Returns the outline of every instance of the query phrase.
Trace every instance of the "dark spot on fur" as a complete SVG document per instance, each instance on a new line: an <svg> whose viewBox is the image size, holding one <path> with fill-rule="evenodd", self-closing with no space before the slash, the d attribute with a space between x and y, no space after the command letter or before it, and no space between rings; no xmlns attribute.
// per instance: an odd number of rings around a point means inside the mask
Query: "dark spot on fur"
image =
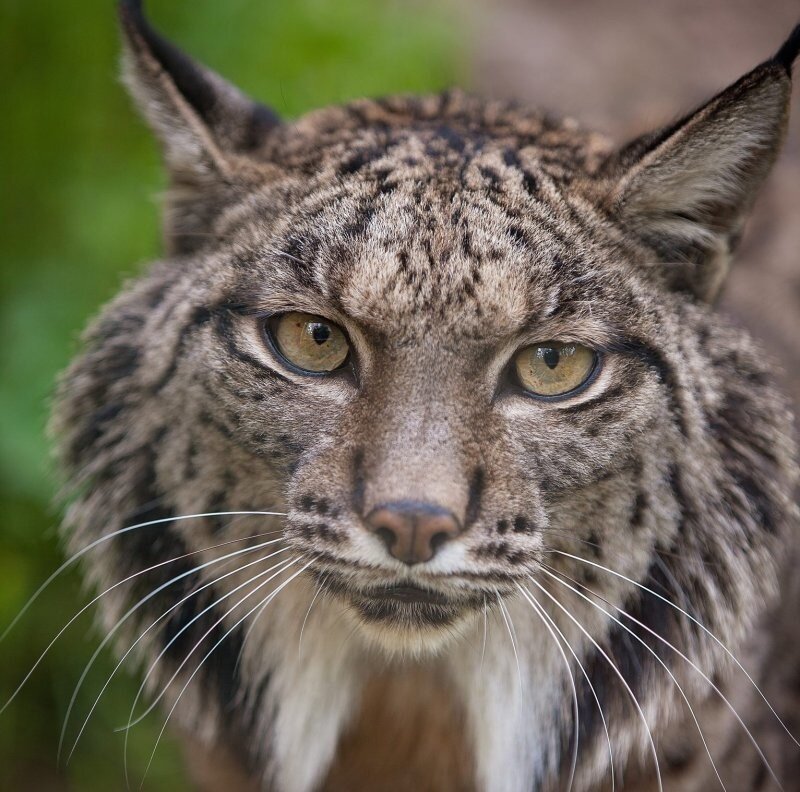
<svg viewBox="0 0 800 792"><path fill-rule="evenodd" d="M522 165L517 152L513 149L506 149L503 155L504 163L510 167L515 169L520 172L523 182L523 186L527 193L533 196L537 194L538 190L538 185L534 176Z"/></svg>
<svg viewBox="0 0 800 792"><path fill-rule="evenodd" d="M316 531L320 538L328 542L335 544L340 544L343 538L338 531L333 530L327 523L323 522L316 525Z"/></svg>
<svg viewBox="0 0 800 792"><path fill-rule="evenodd" d="M675 373L663 354L658 350L640 340L631 338L614 345L614 350L633 355L638 358L649 368L657 374L660 381L665 387L668 394L671 410L683 435L688 436L688 428L682 407L678 400L678 392L677 379Z"/></svg>
<svg viewBox="0 0 800 792"><path fill-rule="evenodd" d="M690 743L686 742L681 742L678 744L664 747L664 758L670 770L674 772L678 772L687 768L696 755Z"/></svg>
<svg viewBox="0 0 800 792"><path fill-rule="evenodd" d="M343 162L339 169L340 175L349 175L357 172L370 164L376 160L382 158L386 153L385 148L375 147L362 149Z"/></svg>
<svg viewBox="0 0 800 792"><path fill-rule="evenodd" d="M527 519L522 515L517 515L514 519L513 524L513 528L514 532L518 533L522 533L527 532L531 529L531 527Z"/></svg>
<svg viewBox="0 0 800 792"><path fill-rule="evenodd" d="M439 138L445 142L451 150L457 153L461 153L465 150L466 144L464 137L450 126L438 126L435 131Z"/></svg>
<svg viewBox="0 0 800 792"><path fill-rule="evenodd" d="M396 183L388 181L386 178L380 181L378 189L378 195L388 195L392 193L396 190L398 185Z"/></svg>
<svg viewBox="0 0 800 792"><path fill-rule="evenodd" d="M464 525L465 529L474 523L479 514L482 494L485 486L485 474L483 468L479 466L474 469L469 485L468 494L468 501L465 513L465 520Z"/></svg>
<svg viewBox="0 0 800 792"><path fill-rule="evenodd" d="M489 546L491 554L498 558L506 556L509 554L510 547L507 542L500 542Z"/></svg>
<svg viewBox="0 0 800 792"><path fill-rule="evenodd" d="M596 558L600 558L602 555L601 539L596 531L592 530L587 538L586 542L592 554Z"/></svg>
<svg viewBox="0 0 800 792"><path fill-rule="evenodd" d="M461 239L462 252L466 258L473 258L475 254L472 242L472 237L471 233L468 229L464 229Z"/></svg>
<svg viewBox="0 0 800 792"><path fill-rule="evenodd" d="M507 235L518 245L529 250L532 247L530 238L528 234L520 225L512 224L506 230Z"/></svg>
<svg viewBox="0 0 800 792"><path fill-rule="evenodd" d="M369 224L375 214L375 207L370 203L359 209L355 217L348 223L344 225L342 230L345 235L357 238L362 237L366 232Z"/></svg>
<svg viewBox="0 0 800 792"><path fill-rule="evenodd" d="M198 413L197 420L199 424L216 432L227 440L232 440L233 436L231 429L227 426L217 417L212 415L207 410L203 410Z"/></svg>
<svg viewBox="0 0 800 792"><path fill-rule="evenodd" d="M500 176L493 168L486 166L481 166L479 169L481 174L488 183L488 188L492 190L500 190L502 183Z"/></svg>
<svg viewBox="0 0 800 792"><path fill-rule="evenodd" d="M753 775L752 782L748 788L754 792L759 792L763 789L768 777L768 770L764 761L759 758L757 761L756 769Z"/></svg>
<svg viewBox="0 0 800 792"><path fill-rule="evenodd" d="M211 496L206 507L206 511L210 513L222 513L228 511L227 504L227 500L223 491L216 491ZM215 535L223 531L228 525L228 516L224 514L218 514L208 518L212 527L212 534Z"/></svg>
<svg viewBox="0 0 800 792"><path fill-rule="evenodd" d="M285 433L279 433L276 437L277 442L282 451L295 457L298 457L303 454L305 450L305 446L292 436Z"/></svg>
<svg viewBox="0 0 800 792"><path fill-rule="evenodd" d="M193 312L186 324L181 328L170 362L153 388L153 392L160 392L172 380L182 357L186 342L191 335L210 321L215 313L206 306L198 306Z"/></svg>
<svg viewBox="0 0 800 792"><path fill-rule="evenodd" d="M646 646L670 668L674 658L667 646L631 620L621 619L623 624L645 642L644 646L620 625L614 624L602 645L638 698L643 696L645 686L664 670ZM667 640L680 646L679 626L673 606L674 601L662 563L652 564L642 584L649 588L670 593L664 595L668 602L635 589L623 607L630 615ZM626 692L606 659L597 650L591 650L584 664L603 710L608 713L611 702L621 698L629 702ZM585 745L602 735L602 722L598 714L597 705L585 679L576 675L575 680L578 688L580 730L580 742ZM567 745L564 755L566 762L571 755L574 735L571 724L565 738Z"/></svg>
<svg viewBox="0 0 800 792"><path fill-rule="evenodd" d="M637 531L643 527L645 517L649 508L649 497L647 492L643 489L639 489L636 494L631 514L630 525L633 531Z"/></svg>
<svg viewBox="0 0 800 792"><path fill-rule="evenodd" d="M351 488L351 500L353 511L358 515L362 515L364 506L365 482L363 470L364 458L364 453L362 449L356 449L353 453L352 459Z"/></svg>

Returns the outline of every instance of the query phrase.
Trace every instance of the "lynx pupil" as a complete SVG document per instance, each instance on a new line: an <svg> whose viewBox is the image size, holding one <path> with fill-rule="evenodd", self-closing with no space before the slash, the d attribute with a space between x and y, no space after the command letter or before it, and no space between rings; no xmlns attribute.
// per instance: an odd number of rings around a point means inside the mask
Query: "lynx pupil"
<svg viewBox="0 0 800 792"><path fill-rule="evenodd" d="M310 324L309 330L313 339L318 345L322 345L330 339L331 335L331 330L329 326L319 323Z"/></svg>
<svg viewBox="0 0 800 792"><path fill-rule="evenodd" d="M559 363L560 359L560 355L558 350L551 347L543 349L542 358L550 370L555 369Z"/></svg>

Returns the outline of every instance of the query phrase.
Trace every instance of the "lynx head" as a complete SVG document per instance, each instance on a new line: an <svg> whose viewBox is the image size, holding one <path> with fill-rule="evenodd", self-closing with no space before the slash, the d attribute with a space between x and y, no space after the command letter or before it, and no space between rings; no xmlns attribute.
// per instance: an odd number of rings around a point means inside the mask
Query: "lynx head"
<svg viewBox="0 0 800 792"><path fill-rule="evenodd" d="M77 496L67 521L77 546L128 524L199 512L286 511L282 531L289 553L358 626L360 634L387 650L438 650L487 609L494 610L549 574L589 586L665 628L667 606L643 605L625 579L597 571L608 565L631 580L688 594L704 621L727 636L739 632L768 588L774 550L790 515L793 472L789 414L771 386L771 363L712 310L748 210L778 152L786 125L798 30L777 54L682 120L619 149L573 122L459 93L356 101L286 122L168 44L145 22L137 2L122 3L126 82L161 143L172 183L166 205L166 258L106 308L87 336L87 349L64 378L56 417L64 460ZM104 580L201 547L210 559L230 550L206 548L264 531L263 519L210 517L193 523L160 523L155 534L122 534L100 554L91 573ZM613 640L607 620L585 621L596 640Z"/></svg>

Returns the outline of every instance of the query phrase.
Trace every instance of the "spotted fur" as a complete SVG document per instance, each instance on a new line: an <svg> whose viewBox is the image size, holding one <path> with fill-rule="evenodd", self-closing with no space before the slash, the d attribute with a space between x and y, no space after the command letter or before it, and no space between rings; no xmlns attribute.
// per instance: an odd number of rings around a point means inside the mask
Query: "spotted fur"
<svg viewBox="0 0 800 792"><path fill-rule="evenodd" d="M131 524L162 521L103 542L87 560L87 576L100 587L152 567L100 602L103 621L111 630L134 602L147 600L114 634L122 652L162 613L168 613L135 648L140 662L156 662L147 687L163 696L186 734L224 754L263 790L476 788L500 792L563 788L571 773L575 721L570 675L574 675L578 719L576 789L601 789L609 780L606 722L617 776L652 789L655 774L646 724L655 736L666 782L697 749L677 750L692 724L673 680L723 724L712 688L652 634L668 640L726 691L740 674L715 639L736 651L776 593L779 563L793 535L795 470L790 412L772 383L772 364L751 341L712 310L743 220L779 149L786 123L792 63L800 46L800 27L776 55L681 121L621 148L571 121L453 91L434 96L361 100L285 122L179 52L149 27L135 1L121 4L127 83L163 144L172 184L166 207L169 256L123 290L87 331L84 350L62 379L54 423L72 500L64 527L73 550ZM264 338L265 318L288 309L321 314L348 330L357 365L328 377L304 377L281 363ZM376 505L407 498L439 504L460 518L465 531L428 562L409 567L390 557L362 520ZM550 339L576 341L599 351L602 369L587 389L560 402L537 401L522 392L507 373L520 346ZM196 566L263 539L265 531L279 531L272 561L288 564L261 593L227 614L262 564L218 580L217 566ZM378 597L381 586L403 583L429 589L432 601L410 603ZM719 727L711 741L716 751L756 751L739 733ZM623 626L564 587L565 583L631 615ZM287 511L287 519L224 515L178 521L183 514L253 511ZM285 582L273 601L243 622L238 617ZM756 788L722 765L729 790ZM638 713L608 660L612 661L643 709ZM551 626L570 644L557 645Z"/></svg>

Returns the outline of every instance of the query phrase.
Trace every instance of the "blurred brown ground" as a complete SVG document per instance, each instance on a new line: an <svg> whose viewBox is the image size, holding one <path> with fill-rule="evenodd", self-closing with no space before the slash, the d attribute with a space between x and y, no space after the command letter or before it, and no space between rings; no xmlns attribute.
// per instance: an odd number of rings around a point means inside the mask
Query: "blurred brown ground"
<svg viewBox="0 0 800 792"><path fill-rule="evenodd" d="M551 110L554 114L571 116L620 142L670 121L717 92L776 51L800 19L800 0L661 0L657 2L625 0L472 0L475 36L472 63L474 88L483 95L514 98ZM800 87L796 84L789 132L784 151L758 201L750 221L722 301L725 310L757 336L783 367L782 375L796 403L800 404L800 145Z"/></svg>

